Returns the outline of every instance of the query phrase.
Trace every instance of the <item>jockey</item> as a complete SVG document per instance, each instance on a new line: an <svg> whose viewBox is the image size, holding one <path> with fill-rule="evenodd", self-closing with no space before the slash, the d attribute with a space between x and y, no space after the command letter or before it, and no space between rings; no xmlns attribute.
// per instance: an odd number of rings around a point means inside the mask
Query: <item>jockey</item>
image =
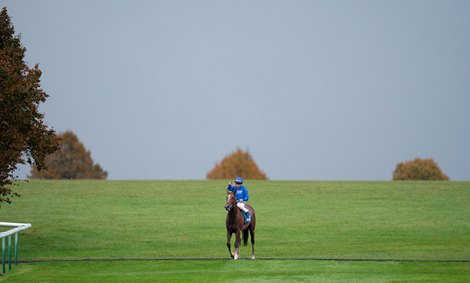
<svg viewBox="0 0 470 283"><path fill-rule="evenodd" d="M229 193L234 193L235 198L237 202L237 207L243 211L246 215L246 223L252 222L251 221L251 215L249 210L245 207L245 203L244 202L248 201L249 197L248 194L248 190L241 184L243 184L243 180L241 177L237 177L235 181L235 186L230 183L228 185L227 189Z"/></svg>

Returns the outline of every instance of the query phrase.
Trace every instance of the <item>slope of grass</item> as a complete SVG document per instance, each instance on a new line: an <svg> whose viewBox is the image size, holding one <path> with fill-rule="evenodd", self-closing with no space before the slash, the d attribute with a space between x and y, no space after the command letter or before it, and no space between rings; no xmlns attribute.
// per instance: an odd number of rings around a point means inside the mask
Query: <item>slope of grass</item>
<svg viewBox="0 0 470 283"><path fill-rule="evenodd" d="M256 251L258 258L322 258L439 260L470 259L470 182L328 182L306 181L249 181L250 203L255 207L257 216ZM53 259L112 258L179 258L184 257L227 258L224 203L226 182L217 181L31 181L15 189L23 196L0 208L0 221L32 223L33 227L20 235L20 260ZM244 278L254 281L312 281L333 282L357 279L374 282L444 280L470 279L470 263L359 262L285 261L280 260L256 261L171 261L89 262L20 264L0 278L4 280L21 278L25 282L35 282L38 278L48 282L98 282L102 281L121 282L134 278L141 282L164 281L240 281ZM249 258L250 247L242 249L242 258Z"/></svg>

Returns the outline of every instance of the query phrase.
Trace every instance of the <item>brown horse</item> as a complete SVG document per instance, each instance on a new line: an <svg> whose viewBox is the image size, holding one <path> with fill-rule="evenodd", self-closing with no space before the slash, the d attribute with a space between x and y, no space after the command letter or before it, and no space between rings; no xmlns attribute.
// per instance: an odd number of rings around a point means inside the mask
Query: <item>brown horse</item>
<svg viewBox="0 0 470 283"><path fill-rule="evenodd" d="M251 238L252 250L252 254L251 259L255 259L255 253L254 248L255 238L254 240L255 232L256 218L254 209L250 206L246 204L245 205L252 215L252 219L250 223L244 223L244 219L242 213L238 207L233 193L228 193L227 199L225 207L228 212L226 218L227 240L227 245L230 255L234 259L239 259L240 257L241 232L243 232L243 239L245 247L248 241L248 231L250 232ZM235 254L231 250L231 237L234 232L236 236L235 245Z"/></svg>

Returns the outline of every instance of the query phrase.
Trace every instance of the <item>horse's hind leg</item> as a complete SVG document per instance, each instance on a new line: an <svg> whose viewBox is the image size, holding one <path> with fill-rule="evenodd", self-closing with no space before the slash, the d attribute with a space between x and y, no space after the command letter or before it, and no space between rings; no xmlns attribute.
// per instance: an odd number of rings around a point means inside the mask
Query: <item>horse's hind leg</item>
<svg viewBox="0 0 470 283"><path fill-rule="evenodd" d="M235 255L234 254L231 250L231 239L232 233L228 231L227 232L227 245L231 258L234 258Z"/></svg>
<svg viewBox="0 0 470 283"><path fill-rule="evenodd" d="M251 227L250 228L251 243L252 245L252 254L251 259L255 259L256 258L255 255L255 251L254 247L255 243L255 237L254 239L255 233L253 226Z"/></svg>

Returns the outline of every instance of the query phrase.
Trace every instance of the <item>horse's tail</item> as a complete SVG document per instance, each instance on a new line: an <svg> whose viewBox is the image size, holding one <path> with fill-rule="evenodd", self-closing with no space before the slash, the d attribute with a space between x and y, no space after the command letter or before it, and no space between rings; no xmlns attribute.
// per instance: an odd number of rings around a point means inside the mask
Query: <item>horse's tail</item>
<svg viewBox="0 0 470 283"><path fill-rule="evenodd" d="M243 232L243 245L246 246L247 246L249 234L248 233L249 231L248 230L250 229L246 228L248 229L244 229Z"/></svg>

